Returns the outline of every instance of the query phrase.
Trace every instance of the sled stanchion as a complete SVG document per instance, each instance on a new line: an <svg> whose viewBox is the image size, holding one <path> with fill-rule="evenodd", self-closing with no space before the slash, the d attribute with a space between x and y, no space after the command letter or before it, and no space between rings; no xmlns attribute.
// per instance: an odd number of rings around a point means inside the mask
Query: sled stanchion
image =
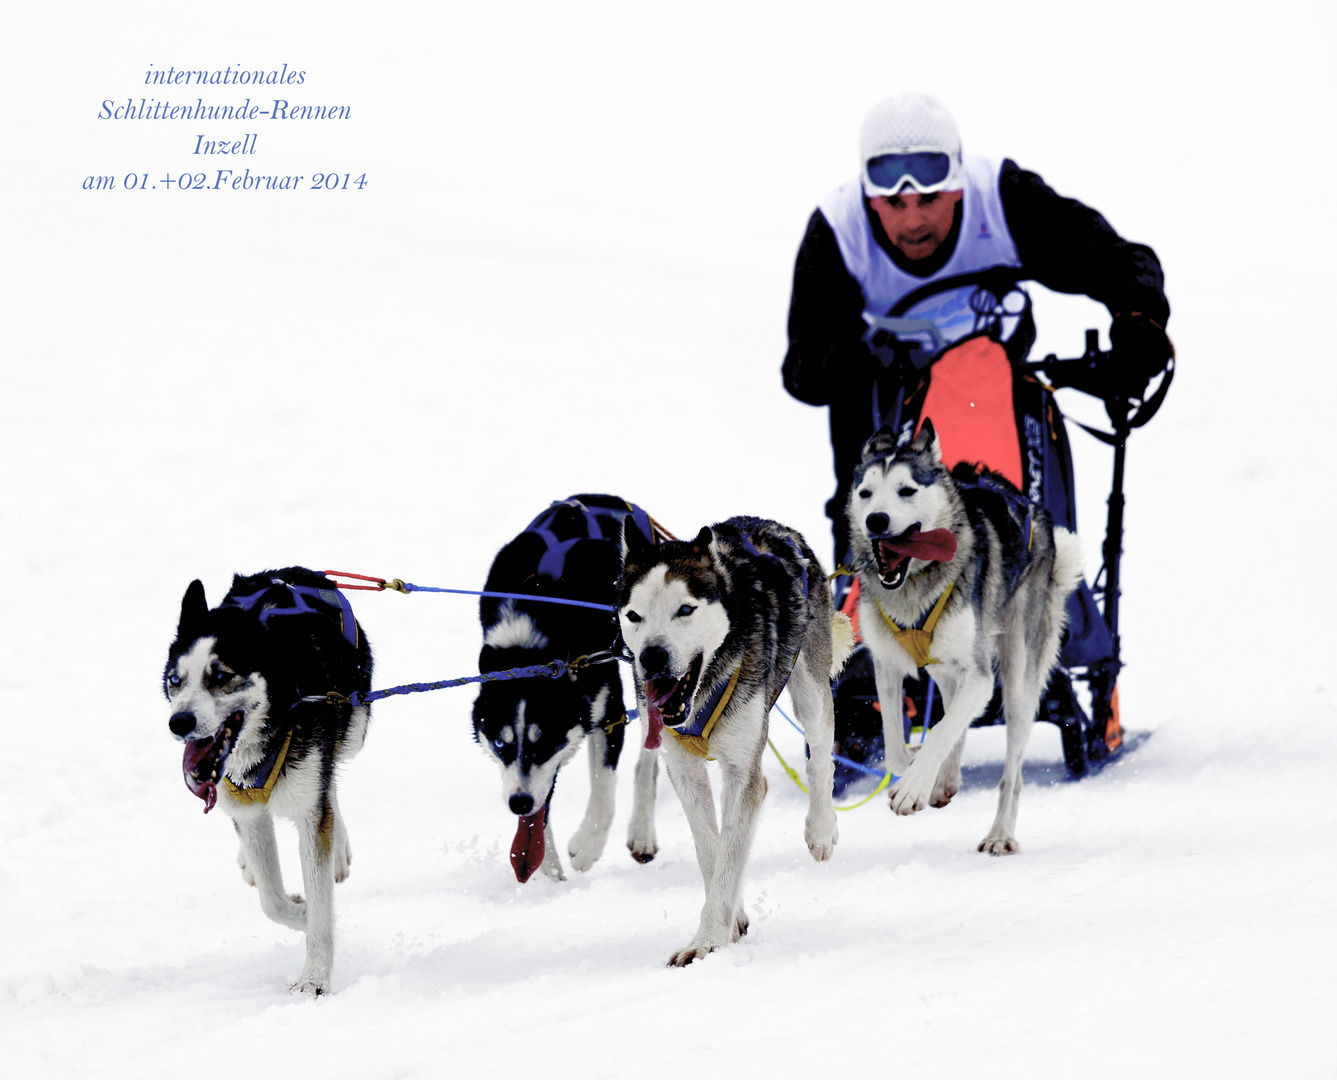
<svg viewBox="0 0 1337 1080"><path fill-rule="evenodd" d="M1126 433L1121 426L1116 429L1117 441L1114 445L1113 477L1108 505L1107 531L1104 554L1106 571L1104 615L1114 641L1114 658L1117 665L1120 657L1118 625L1118 616L1120 596L1120 565L1122 550L1123 516L1125 502L1123 491L1126 451Z"/></svg>

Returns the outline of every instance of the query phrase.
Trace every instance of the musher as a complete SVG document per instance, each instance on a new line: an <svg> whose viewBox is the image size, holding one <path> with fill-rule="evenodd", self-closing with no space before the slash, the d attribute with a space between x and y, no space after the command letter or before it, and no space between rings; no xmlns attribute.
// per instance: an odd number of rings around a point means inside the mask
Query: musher
<svg viewBox="0 0 1337 1080"><path fill-rule="evenodd" d="M1129 396L1140 397L1150 379L1163 370L1172 353L1166 329L1169 312L1160 264L1151 248L1123 240L1097 211L1057 194L1038 176L1013 162L963 154L956 125L944 106L926 95L909 93L878 103L865 118L860 137L861 174L824 198L811 216L796 261L788 324L789 346L782 368L785 389L803 403L829 407L837 490L826 506L835 534L837 565L847 556L845 509L851 477L865 439L893 417L892 402L912 391L919 372L910 365L886 364L864 340L872 319L888 315L898 303L926 285L996 267L1010 268L1056 292L1083 294L1104 304L1113 316L1109 333L1119 378ZM1007 476L1005 464L968 451L988 448L987 434L984 445L963 445L954 460L982 460ZM940 433L952 427L934 418Z"/></svg>
<svg viewBox="0 0 1337 1080"><path fill-rule="evenodd" d="M844 508L864 440L887 423L908 443L925 416L932 416L947 465L978 461L1008 478L1028 499L1047 508L1058 525L1076 527L1070 456L1061 418L1041 382L1018 371L1035 337L1029 300L1015 285L1029 279L1057 292L1085 294L1110 310L1111 371L1102 373L1108 394L1140 399L1173 357L1161 266L1150 247L1123 240L1098 212L1059 194L1014 162L963 154L955 122L940 102L910 92L877 104L864 121L860 137L860 175L824 197L810 219L796 261L782 379L789 393L805 403L828 407L837 486L826 508L833 525L836 566L847 562L849 547ZM1041 713L1065 729L1065 755L1075 771L1118 750L1122 740L1117 701L1118 650L1090 588L1083 584L1070 599L1067 639ZM1092 686L1094 721L1087 721L1072 692L1069 673L1080 668ZM871 667L862 675L858 653L847 670L849 700L868 698L858 679L871 684ZM837 691L837 727L856 728ZM881 723L869 712L870 732ZM837 597L852 579L841 577Z"/></svg>

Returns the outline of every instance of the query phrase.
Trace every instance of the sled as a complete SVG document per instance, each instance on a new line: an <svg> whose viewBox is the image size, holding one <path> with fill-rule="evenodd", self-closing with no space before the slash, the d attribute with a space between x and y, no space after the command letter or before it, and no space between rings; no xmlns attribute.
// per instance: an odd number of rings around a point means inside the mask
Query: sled
<svg viewBox="0 0 1337 1080"><path fill-rule="evenodd" d="M1097 770L1131 745L1120 721L1117 682L1122 665L1119 620L1126 445L1131 431L1146 424L1161 407L1174 376L1173 358L1142 399L1129 397L1111 376L1119 363L1098 348L1097 330L1087 330L1084 354L1064 360L1052 354L1034 362L1027 357L1035 335L1030 299L1016 270L1002 268L937 281L908 295L883 318L872 319L865 340L887 372L873 392L873 431L890 422L902 442L910 441L924 416L932 416L949 467L959 461L979 461L1008 478L1032 501L1049 511L1056 524L1076 531L1075 485L1066 421L1053 395L1056 389L1070 388L1102 400L1112 428L1104 431L1071 421L1113 449L1113 469L1100 571L1089 586L1084 582L1069 602L1069 630L1037 718L1059 726L1067 773L1075 779ZM883 757L884 741L871 658L859 648L834 687L838 755L870 765ZM919 741L943 715L941 696L926 673L905 683L904 721L906 742ZM842 576L836 593L846 613L857 611L857 581ZM973 727L1002 723L1000 689ZM837 765L836 793L863 775L852 768Z"/></svg>

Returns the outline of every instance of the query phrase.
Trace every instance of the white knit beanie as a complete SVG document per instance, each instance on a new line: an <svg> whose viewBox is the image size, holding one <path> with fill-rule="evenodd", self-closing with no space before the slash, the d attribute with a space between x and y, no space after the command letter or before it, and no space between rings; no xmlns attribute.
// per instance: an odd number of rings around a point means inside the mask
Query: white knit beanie
<svg viewBox="0 0 1337 1080"><path fill-rule="evenodd" d="M961 143L955 122L942 104L927 95L911 92L887 99L873 107L864 120L860 135L860 174L866 192L871 184L866 169L869 160L883 154L933 151L947 153L952 163L946 189L959 189L962 178L962 156Z"/></svg>

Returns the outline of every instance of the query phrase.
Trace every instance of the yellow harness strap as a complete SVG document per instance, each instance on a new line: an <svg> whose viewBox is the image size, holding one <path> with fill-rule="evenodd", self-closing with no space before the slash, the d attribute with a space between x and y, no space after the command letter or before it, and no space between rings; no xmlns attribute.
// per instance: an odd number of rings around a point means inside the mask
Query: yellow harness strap
<svg viewBox="0 0 1337 1080"><path fill-rule="evenodd" d="M731 698L741 674L741 663L735 670L726 687L725 691L699 735L681 734L671 727L665 727L683 748L697 756L708 759L709 743L710 734Z"/></svg>
<svg viewBox="0 0 1337 1080"><path fill-rule="evenodd" d="M954 588L954 581L943 592L931 610L922 628L903 628L896 624L887 614L880 601L876 601L878 609L885 623L919 668L940 662L930 655L932 645L934 629Z"/></svg>
<svg viewBox="0 0 1337 1080"><path fill-rule="evenodd" d="M264 804L268 802L274 787L281 772L290 744L293 732L290 730L270 772L268 779L262 787L252 788L240 788L230 779L225 776L223 782L230 794L239 802L247 804L256 803Z"/></svg>

